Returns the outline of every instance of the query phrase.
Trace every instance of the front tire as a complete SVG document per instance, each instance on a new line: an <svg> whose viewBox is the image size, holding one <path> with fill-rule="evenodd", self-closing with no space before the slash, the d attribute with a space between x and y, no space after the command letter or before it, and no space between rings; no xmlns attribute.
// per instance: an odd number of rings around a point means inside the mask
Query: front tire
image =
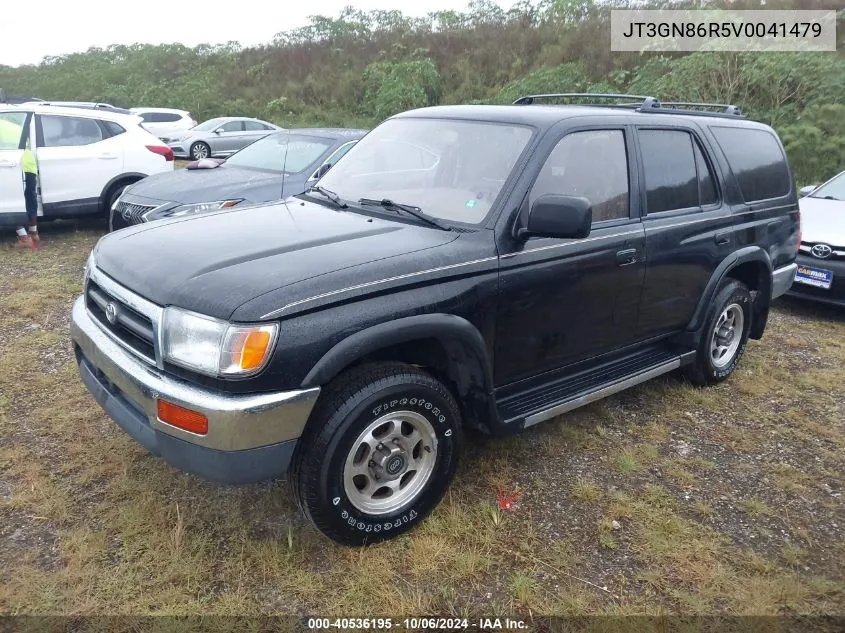
<svg viewBox="0 0 845 633"><path fill-rule="evenodd" d="M191 158L194 160L198 160L211 157L211 152L210 147L207 143L203 142L196 142L191 146L190 151Z"/></svg>
<svg viewBox="0 0 845 633"><path fill-rule="evenodd" d="M444 385L427 373L414 367L398 363L378 363L355 368L327 387L298 446L291 468L290 480L297 503L314 525L329 538L347 546L379 542L407 531L422 521L440 501L455 473L462 442L459 408L452 395Z"/></svg>
<svg viewBox="0 0 845 633"><path fill-rule="evenodd" d="M702 386L722 382L730 376L738 364L746 348L752 323L752 296L746 285L734 279L726 279L713 300L699 345L695 362L687 368L686 375L691 382Z"/></svg>

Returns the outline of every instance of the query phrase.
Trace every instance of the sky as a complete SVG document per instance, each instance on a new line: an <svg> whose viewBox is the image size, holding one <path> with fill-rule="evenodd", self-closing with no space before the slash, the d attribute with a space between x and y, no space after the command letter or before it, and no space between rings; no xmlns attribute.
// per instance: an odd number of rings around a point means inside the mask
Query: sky
<svg viewBox="0 0 845 633"><path fill-rule="evenodd" d="M232 2L184 0L144 0L140 2L93 0L40 0L29 9L15 14L15 19L0 24L0 64L12 66L38 63L45 57L84 51L93 46L104 47L113 44L149 43L156 44L177 42L191 47L201 43L222 43L233 40L247 46L269 43L276 34L306 24L310 15L337 16L344 7L350 4L361 10L386 9L401 9L406 15L421 16L433 11L449 9L464 10L468 0L252 0L248 2ZM513 4L513 0L498 0L499 5L507 9ZM26 20L27 25L19 28L13 25L17 18Z"/></svg>

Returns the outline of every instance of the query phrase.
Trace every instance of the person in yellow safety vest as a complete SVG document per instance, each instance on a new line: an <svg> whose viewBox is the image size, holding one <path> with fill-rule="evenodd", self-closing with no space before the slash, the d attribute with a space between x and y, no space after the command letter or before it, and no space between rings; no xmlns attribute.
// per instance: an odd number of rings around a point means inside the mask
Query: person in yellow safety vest
<svg viewBox="0 0 845 633"><path fill-rule="evenodd" d="M40 238L37 227L37 187L38 169L37 162L29 141L27 140L21 163L25 181L24 196L29 229L22 227L17 228L18 245L34 248L40 244Z"/></svg>

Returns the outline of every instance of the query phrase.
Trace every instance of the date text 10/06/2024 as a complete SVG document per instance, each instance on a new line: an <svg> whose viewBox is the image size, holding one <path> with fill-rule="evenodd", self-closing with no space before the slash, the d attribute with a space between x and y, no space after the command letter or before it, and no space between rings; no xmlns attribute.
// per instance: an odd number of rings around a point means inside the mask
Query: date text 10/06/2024
<svg viewBox="0 0 845 633"><path fill-rule="evenodd" d="M375 618L309 618L307 622L308 629L317 630L385 630L396 629L419 630L522 630L529 628L525 620L509 618L479 618L475 619L461 618L414 617L398 619L373 617Z"/></svg>

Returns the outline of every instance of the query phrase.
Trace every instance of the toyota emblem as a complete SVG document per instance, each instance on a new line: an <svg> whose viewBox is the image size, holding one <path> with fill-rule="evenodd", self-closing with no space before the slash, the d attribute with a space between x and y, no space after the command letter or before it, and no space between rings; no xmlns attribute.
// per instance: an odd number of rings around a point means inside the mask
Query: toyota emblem
<svg viewBox="0 0 845 633"><path fill-rule="evenodd" d="M826 244L817 244L812 247L811 252L814 257L821 259L826 259L831 256L833 251L832 247Z"/></svg>
<svg viewBox="0 0 845 633"><path fill-rule="evenodd" d="M105 313L106 317L110 324L114 325L117 321L118 315L118 309L117 305L113 302L109 302L105 309Z"/></svg>

